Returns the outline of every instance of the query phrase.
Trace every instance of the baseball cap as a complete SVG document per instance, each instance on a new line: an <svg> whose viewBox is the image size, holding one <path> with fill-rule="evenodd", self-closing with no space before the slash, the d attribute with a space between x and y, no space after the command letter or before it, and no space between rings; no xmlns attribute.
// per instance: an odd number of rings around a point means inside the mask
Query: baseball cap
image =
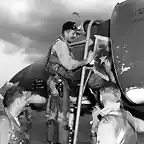
<svg viewBox="0 0 144 144"><path fill-rule="evenodd" d="M64 31L69 30L73 30L77 32L81 31L77 28L77 27L75 22L71 21L67 21L67 22L63 24L62 29Z"/></svg>

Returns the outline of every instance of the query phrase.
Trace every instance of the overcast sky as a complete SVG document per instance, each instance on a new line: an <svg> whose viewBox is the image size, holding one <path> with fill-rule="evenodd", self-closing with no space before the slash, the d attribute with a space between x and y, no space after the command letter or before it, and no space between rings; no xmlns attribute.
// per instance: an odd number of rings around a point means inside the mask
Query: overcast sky
<svg viewBox="0 0 144 144"><path fill-rule="evenodd" d="M68 20L76 20L77 24L78 24L82 21L89 19L99 19L106 20L110 18L113 9L115 5L120 2L124 0L1 0L0 5L0 65L0 86L2 86L5 82L9 80L18 72L25 67L34 62L38 60L47 54L47 50L49 45L60 35L61 31L61 27L64 22ZM73 12L77 12L81 15L81 20L72 15Z"/></svg>

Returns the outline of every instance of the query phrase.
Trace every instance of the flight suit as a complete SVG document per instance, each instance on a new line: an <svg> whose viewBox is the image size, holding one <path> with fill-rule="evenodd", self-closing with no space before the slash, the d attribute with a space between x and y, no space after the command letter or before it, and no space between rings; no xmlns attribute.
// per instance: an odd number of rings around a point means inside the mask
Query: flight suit
<svg viewBox="0 0 144 144"><path fill-rule="evenodd" d="M73 65L77 63L79 63L79 61L75 60L75 59L70 48L69 44L64 40L62 36L60 36L59 39L57 39L50 49L49 54L49 60L47 66L48 70L50 73L54 73L59 75L65 79L72 79L73 75L72 69L73 70L74 70Z"/></svg>
<svg viewBox="0 0 144 144"><path fill-rule="evenodd" d="M69 90L68 79L72 80L74 75L73 70L76 69L72 66L74 65L78 62L79 64L79 61L75 60L75 59L72 53L68 43L64 40L62 36L60 36L59 39L57 39L50 49L49 56L48 54L48 59L49 59L46 66L47 71L52 75L56 75L62 79L63 87L63 95L62 106L62 110L63 114L60 112L58 112L58 119L60 126L59 124L59 129L62 129L63 132L60 132L59 135L61 135L62 133L66 133L65 132L64 128L66 123L67 123L65 117L66 119L66 116L69 111ZM67 136L61 136L59 138L63 140L60 142L64 143L64 140L67 144L66 139ZM65 116L63 120L63 115Z"/></svg>
<svg viewBox="0 0 144 144"><path fill-rule="evenodd" d="M11 115L7 109L6 109L2 112L1 110L0 117L0 144L30 144L29 140L27 139L25 134L21 129L19 122Z"/></svg>
<svg viewBox="0 0 144 144"><path fill-rule="evenodd" d="M63 82L63 112L64 112L66 116L67 111L68 113L69 105L69 88L67 79L72 79L73 75L73 72L71 70L75 69L73 67L73 65L78 62L80 61L75 60L68 43L64 40L62 36L60 36L60 38L56 40L56 41L53 46L52 46L50 50L49 61L47 66L48 70L51 73L55 73L53 74L58 75L62 78Z"/></svg>

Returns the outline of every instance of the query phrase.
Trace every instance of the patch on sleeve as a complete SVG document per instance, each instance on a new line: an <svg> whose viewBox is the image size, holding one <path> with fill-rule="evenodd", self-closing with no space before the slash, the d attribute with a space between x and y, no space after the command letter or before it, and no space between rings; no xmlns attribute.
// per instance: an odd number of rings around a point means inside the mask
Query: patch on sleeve
<svg viewBox="0 0 144 144"><path fill-rule="evenodd" d="M101 123L109 123L109 120L107 118L103 118L101 121Z"/></svg>
<svg viewBox="0 0 144 144"><path fill-rule="evenodd" d="M101 123L109 123L113 121L114 119L114 117L109 115L108 116L104 116L101 120Z"/></svg>

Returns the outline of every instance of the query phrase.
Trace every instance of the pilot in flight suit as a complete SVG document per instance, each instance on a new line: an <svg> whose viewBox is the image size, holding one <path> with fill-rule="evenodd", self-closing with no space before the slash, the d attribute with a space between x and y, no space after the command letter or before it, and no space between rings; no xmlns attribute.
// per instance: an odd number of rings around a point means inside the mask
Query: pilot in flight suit
<svg viewBox="0 0 144 144"><path fill-rule="evenodd" d="M91 51L89 54L86 60L83 60L79 61L75 59L71 51L69 44L74 41L77 36L77 32L79 31L77 28L75 23L71 21L69 21L65 23L62 28L62 34L55 42L50 49L49 55L48 58L49 60L46 67L49 73L60 76L62 78L63 84L63 91L62 114L60 111L59 114L58 119L60 123L63 123L63 125L67 125L67 116L69 109L69 90L68 83L67 79L71 79L72 75L73 77L73 73L72 71L88 64L92 61L93 57L93 53ZM65 143L67 141L65 140L63 141L61 141L61 143ZM66 135L65 138L67 138Z"/></svg>
<svg viewBox="0 0 144 144"><path fill-rule="evenodd" d="M69 77L73 76L73 74L72 70L74 70L80 67L84 66L88 64L92 61L93 57L93 53L91 51L89 54L86 60L83 60L79 61L75 59L71 51L69 44L74 41L77 36L77 31L79 31L77 28L75 23L70 21L69 21L65 23L62 28L62 34L55 42L51 48L50 53L49 61L47 67L49 71L49 72L57 74L63 77L63 83L64 87L63 94L63 117L65 120L68 110L68 102L69 98L68 89L68 84L67 79L69 79Z"/></svg>

